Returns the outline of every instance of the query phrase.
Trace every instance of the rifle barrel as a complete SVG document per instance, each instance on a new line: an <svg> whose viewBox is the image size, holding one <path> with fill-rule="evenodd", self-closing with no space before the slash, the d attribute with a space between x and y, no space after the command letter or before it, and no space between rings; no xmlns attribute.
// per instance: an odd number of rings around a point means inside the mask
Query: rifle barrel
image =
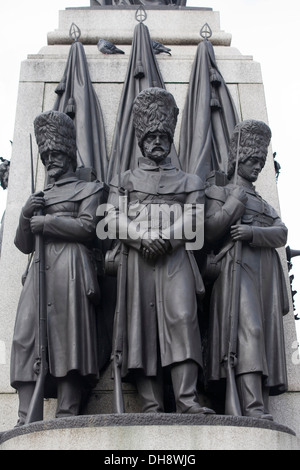
<svg viewBox="0 0 300 470"><path fill-rule="evenodd" d="M32 136L30 133L30 149L31 167L31 193L33 194L35 191L34 176L34 172L33 155L32 140Z"/></svg>

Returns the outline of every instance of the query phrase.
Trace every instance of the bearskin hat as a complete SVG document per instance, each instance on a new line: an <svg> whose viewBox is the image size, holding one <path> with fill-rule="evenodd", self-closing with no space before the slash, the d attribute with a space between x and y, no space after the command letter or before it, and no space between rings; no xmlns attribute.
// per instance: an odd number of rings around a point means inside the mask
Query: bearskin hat
<svg viewBox="0 0 300 470"><path fill-rule="evenodd" d="M261 121L255 120L246 120L237 124L234 129L229 146L228 169L227 173L229 180L234 172L237 158L238 144L239 139L239 149L238 162L241 163L246 161L249 157L253 156L263 159L264 165L267 157L268 149L271 139L271 131L268 125Z"/></svg>
<svg viewBox="0 0 300 470"><path fill-rule="evenodd" d="M174 98L172 94L162 88L152 87L143 90L135 99L133 105L133 121L139 146L142 147L142 143L147 134L155 132L159 132L166 133L169 137L171 143L173 139L179 111Z"/></svg>
<svg viewBox="0 0 300 470"><path fill-rule="evenodd" d="M50 150L54 151L58 151L63 153L70 157L76 167L77 158L76 151L76 133L74 124L71 118L64 113L52 110L41 113L34 119L34 129L37 143L39 148L39 152L42 158L43 153Z"/></svg>

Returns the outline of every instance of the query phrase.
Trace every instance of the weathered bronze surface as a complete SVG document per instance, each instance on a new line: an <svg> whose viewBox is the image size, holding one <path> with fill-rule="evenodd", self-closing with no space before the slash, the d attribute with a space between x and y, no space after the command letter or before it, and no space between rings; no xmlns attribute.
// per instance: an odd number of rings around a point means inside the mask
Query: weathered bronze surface
<svg viewBox="0 0 300 470"><path fill-rule="evenodd" d="M196 386L199 370L202 366L201 339L197 316L197 294L201 297L204 293L202 279L196 265L192 252L185 249L185 237L176 238L176 226L184 224L184 217L178 217L171 223L163 218L161 223L153 217L153 210L160 206L176 206L181 209L185 204L202 205L204 200L204 186L199 176L187 174L174 167L168 157L170 151L177 120L178 110L173 96L162 88L150 88L140 92L133 105L133 120L138 143L143 154L136 169L127 171L115 177L111 182L108 202L113 206L108 215L108 227L118 220L119 238L126 247L127 267L125 274L126 284L119 279L119 294L125 299L118 314L124 316L126 320L123 332L123 350L114 351L118 357L124 378L133 377L142 400L144 412L163 412L165 408L163 393L164 380L169 375L173 388L177 413L214 413L209 409L199 405ZM127 197L128 214L122 212L119 201L122 193ZM135 226L139 237L130 236ZM192 211L185 220L194 218L196 212ZM121 286L126 294L120 293ZM115 330L115 337L120 333ZM121 233L127 234L123 239ZM143 227L138 232L138 226Z"/></svg>
<svg viewBox="0 0 300 470"><path fill-rule="evenodd" d="M211 253L216 268L210 303L209 336L208 344L209 354L207 377L209 384L220 390L223 380L226 380L228 407L224 412L231 415L233 407L243 415L268 419L273 419L268 410L268 396L282 393L287 390L287 381L282 317L289 309L285 282L282 267L276 248L284 246L287 239L287 229L274 209L257 193L253 184L264 167L271 135L270 129L263 122L250 120L239 123L235 128L230 144L228 167L228 183L223 186L211 185L206 191L206 206L205 229L206 250ZM229 390L229 378L233 370L235 382ZM234 404L233 396L235 384L238 389ZM239 256L235 258L236 247L239 247Z"/></svg>
<svg viewBox="0 0 300 470"><path fill-rule="evenodd" d="M98 363L96 323L95 311L99 301L100 293L93 253L97 220L96 210L103 196L103 183L79 180L75 173L76 167L76 149L75 130L72 119L65 114L57 111L41 113L35 120L35 132L41 158L47 173L49 184L42 192L32 194L23 206L15 239L16 247L26 254L34 253L37 237L42 234L44 248L45 266L45 282L48 374L46 378L44 396L49 397L58 396L56 417L79 414L84 393L96 380L99 372ZM38 300L41 294L38 290L36 267L39 261L34 257L23 287L19 302L13 339L11 361L11 385L18 390L20 403L19 410L19 425L24 424L31 399L35 388L37 359L40 355L39 345Z"/></svg>

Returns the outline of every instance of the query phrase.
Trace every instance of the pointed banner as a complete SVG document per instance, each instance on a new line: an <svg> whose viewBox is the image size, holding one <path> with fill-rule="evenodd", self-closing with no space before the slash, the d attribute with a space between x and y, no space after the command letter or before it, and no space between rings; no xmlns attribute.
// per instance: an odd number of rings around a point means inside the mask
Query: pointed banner
<svg viewBox="0 0 300 470"><path fill-rule="evenodd" d="M87 172L81 170L79 174L80 178L89 180L95 177L101 182L106 183L107 168L108 164L104 123L100 104L91 81L86 57L83 45L78 40L81 31L73 23L70 29L70 35L74 41L71 46L63 78L55 90L58 96L53 109L65 113L72 117L76 130L77 152L77 166L87 168ZM99 371L109 362L111 352L112 332L112 327L114 312L115 286L115 280L101 276L101 251L105 253L106 247L97 238L93 251L95 260L98 265L100 274L99 281L101 292L101 298L100 303L97 307L97 328ZM104 200L107 195L103 195Z"/></svg>
<svg viewBox="0 0 300 470"><path fill-rule="evenodd" d="M131 112L134 99L144 89L150 87L156 87L165 88L164 84L155 55L153 49L148 28L141 22L135 26L130 58L119 107L109 163L107 180L109 183L113 176L129 169L136 168L141 152L138 146L133 125ZM173 144L170 156L174 165L179 167L179 161Z"/></svg>
<svg viewBox="0 0 300 470"><path fill-rule="evenodd" d="M81 42L75 41L71 46L63 78L56 89L58 97L54 106L54 110L60 111L66 113L73 119L76 130L78 162L78 167L94 168L98 180L105 182L108 162L107 158L105 133L102 113L99 101L94 89L91 81L86 57L84 48Z"/></svg>
<svg viewBox="0 0 300 470"><path fill-rule="evenodd" d="M228 146L232 132L239 119L234 103L228 88L217 66L212 44L207 39L198 44L195 60L193 64L190 80L188 94L183 112L180 136L179 160L183 170L190 173L197 174L204 182L209 173L213 170L227 172Z"/></svg>

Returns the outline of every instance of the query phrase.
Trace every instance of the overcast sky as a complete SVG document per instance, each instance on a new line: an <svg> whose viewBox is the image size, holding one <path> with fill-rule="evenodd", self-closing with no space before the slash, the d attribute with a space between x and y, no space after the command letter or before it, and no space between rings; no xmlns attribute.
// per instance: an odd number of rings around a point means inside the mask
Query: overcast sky
<svg viewBox="0 0 300 470"><path fill-rule="evenodd" d="M269 123L273 134L272 148L277 154L277 160L282 167L278 182L278 187L282 218L289 229L288 243L292 249L300 249L299 207L300 167L299 117L300 107L300 67L299 63L300 43L300 0L212 0L188 0L187 6L209 7L220 12L221 29L232 34L232 46L238 48L243 55L250 55L261 64L267 104ZM47 44L47 33L58 28L58 11L71 7L90 6L90 0L14 0L10 2L2 0L0 6L0 45L1 73L0 100L1 108L0 119L1 125L0 156L10 160L13 135L20 66L21 61L25 60L28 54L34 54ZM297 309L300 313L300 257L293 259L294 289L299 290L295 298ZM0 216L4 210L7 193L0 188Z"/></svg>

